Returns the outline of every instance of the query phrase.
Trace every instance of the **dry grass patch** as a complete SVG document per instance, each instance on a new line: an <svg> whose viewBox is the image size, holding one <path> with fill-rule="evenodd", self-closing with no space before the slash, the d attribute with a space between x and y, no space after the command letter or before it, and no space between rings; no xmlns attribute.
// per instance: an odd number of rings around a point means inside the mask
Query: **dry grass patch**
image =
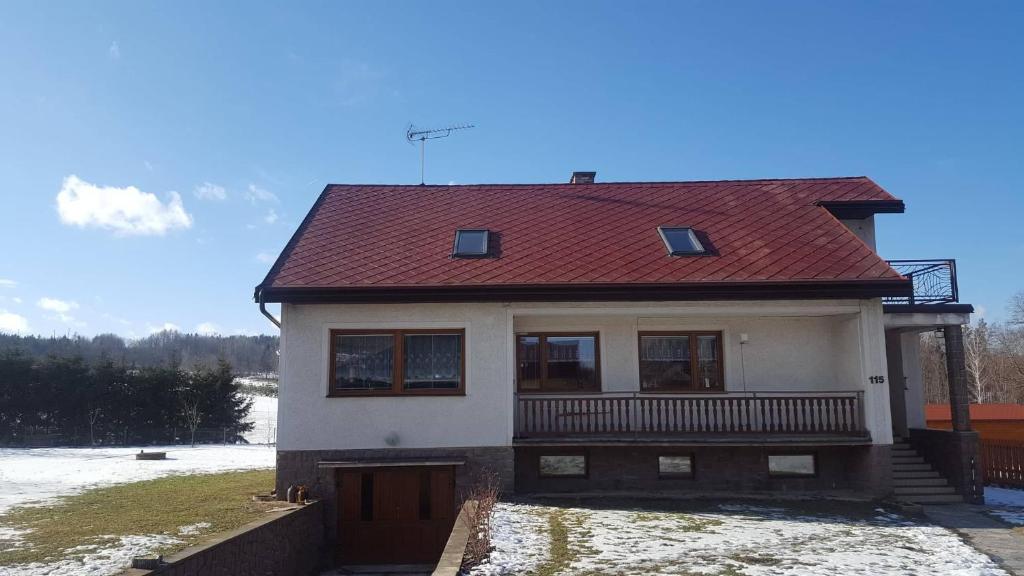
<svg viewBox="0 0 1024 576"><path fill-rule="evenodd" d="M120 536L160 534L175 537L181 543L164 547L160 552L166 554L182 549L197 542L203 535L236 528L256 519L276 504L269 502L252 502L252 495L267 492L274 483L274 470L249 471L169 477L90 490L81 494L62 498L54 505L17 508L0 517L0 527L29 531L21 535L18 546L0 551L0 566L36 562L50 562L83 554L70 548L103 546L117 542ZM202 523L210 525L181 534L179 528Z"/></svg>

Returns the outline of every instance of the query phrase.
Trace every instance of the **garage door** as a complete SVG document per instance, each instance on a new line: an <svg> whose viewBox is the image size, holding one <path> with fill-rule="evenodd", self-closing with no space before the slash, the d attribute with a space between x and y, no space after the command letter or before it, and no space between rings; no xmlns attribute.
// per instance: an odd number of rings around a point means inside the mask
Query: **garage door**
<svg viewBox="0 0 1024 576"><path fill-rule="evenodd" d="M438 560L454 524L454 468L449 466L358 469L341 471L338 476L339 530L338 562L342 564L432 564Z"/></svg>

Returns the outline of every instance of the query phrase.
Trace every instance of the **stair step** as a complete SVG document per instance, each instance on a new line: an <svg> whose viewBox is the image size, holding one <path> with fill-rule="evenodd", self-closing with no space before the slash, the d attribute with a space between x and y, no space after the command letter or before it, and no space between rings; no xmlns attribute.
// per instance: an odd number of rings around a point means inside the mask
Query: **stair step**
<svg viewBox="0 0 1024 576"><path fill-rule="evenodd" d="M893 471L896 472L924 471L928 471L932 470L931 466L925 463L909 463L905 464L901 463L893 463Z"/></svg>
<svg viewBox="0 0 1024 576"><path fill-rule="evenodd" d="M903 442L894 442L891 448L898 450L911 450L914 448L910 444Z"/></svg>
<svg viewBox="0 0 1024 576"><path fill-rule="evenodd" d="M914 479L937 478L941 478L940 474L933 470L907 471L893 471L893 479Z"/></svg>
<svg viewBox="0 0 1024 576"><path fill-rule="evenodd" d="M894 455L892 459L893 464L921 464L925 463L924 457L916 456L917 455L897 456Z"/></svg>
<svg viewBox="0 0 1024 576"><path fill-rule="evenodd" d="M898 478L894 477L893 481L893 485L898 488L901 487L924 486L944 486L948 485L946 479L939 477L936 472L935 477L915 478Z"/></svg>
<svg viewBox="0 0 1024 576"><path fill-rule="evenodd" d="M902 487L896 487L894 492L898 496L911 496L931 494L955 494L954 487L948 486L924 486Z"/></svg>
<svg viewBox="0 0 1024 576"><path fill-rule="evenodd" d="M929 495L907 496L900 496L899 499L902 500L917 503L957 503L964 502L964 500L961 496L954 494L949 495L945 494L940 495Z"/></svg>

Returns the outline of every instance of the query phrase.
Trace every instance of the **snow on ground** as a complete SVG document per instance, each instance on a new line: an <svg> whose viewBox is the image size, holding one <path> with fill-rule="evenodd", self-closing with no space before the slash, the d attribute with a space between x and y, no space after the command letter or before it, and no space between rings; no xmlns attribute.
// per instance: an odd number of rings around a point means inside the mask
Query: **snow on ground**
<svg viewBox="0 0 1024 576"><path fill-rule="evenodd" d="M130 564L133 557L150 555L162 546L182 543L179 539L167 535L152 534L122 536L117 538L97 537L106 544L85 545L67 549L68 556L63 560L46 564L36 563L8 566L0 566L0 576L106 576L117 574Z"/></svg>
<svg viewBox="0 0 1024 576"><path fill-rule="evenodd" d="M244 434L245 440L251 444L272 444L276 443L277 423L277 415L278 399L274 397L247 395L253 402L251 410L245 421L255 423L251 431Z"/></svg>
<svg viewBox="0 0 1024 576"><path fill-rule="evenodd" d="M15 505L47 501L55 497L77 493L89 488L146 480L164 476L263 468L273 468L275 464L275 448L271 446L211 445L192 448L185 446L149 446L142 448L40 448L26 449L0 448L0 514ZM140 451L167 451L167 460L135 460L133 455Z"/></svg>
<svg viewBox="0 0 1024 576"><path fill-rule="evenodd" d="M985 503L989 513L1009 523L1024 526L1024 489L1013 489L993 487L985 487Z"/></svg>
<svg viewBox="0 0 1024 576"><path fill-rule="evenodd" d="M572 561L554 571L560 574L602 574L629 575L668 574L830 576L836 574L858 574L868 576L947 574L962 576L1004 576L1006 572L947 529L917 522L879 509L867 515L827 512L833 507L825 502L822 514L809 512L810 505L794 508L745 504L694 505L695 512L669 512L635 508L558 507L504 502L497 507L492 528L494 551L486 562L472 570L474 576L490 576L528 573L550 561L553 548L549 526L565 526L567 551L560 554Z"/></svg>

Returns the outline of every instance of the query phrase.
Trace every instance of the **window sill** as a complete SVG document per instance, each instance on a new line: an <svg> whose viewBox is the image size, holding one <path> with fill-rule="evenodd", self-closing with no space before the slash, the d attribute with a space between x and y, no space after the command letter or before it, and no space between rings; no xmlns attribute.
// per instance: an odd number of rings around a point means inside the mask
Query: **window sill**
<svg viewBox="0 0 1024 576"><path fill-rule="evenodd" d="M376 397L418 397L441 396L445 397L458 396L466 396L465 390L418 390L397 392L391 391L371 391L347 390L345 391L331 391L325 397L330 398Z"/></svg>

